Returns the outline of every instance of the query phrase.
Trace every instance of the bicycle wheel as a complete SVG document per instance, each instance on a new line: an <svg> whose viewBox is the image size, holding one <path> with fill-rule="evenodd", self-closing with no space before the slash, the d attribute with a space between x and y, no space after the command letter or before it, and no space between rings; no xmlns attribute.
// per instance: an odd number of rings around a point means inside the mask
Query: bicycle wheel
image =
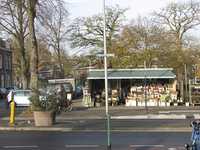
<svg viewBox="0 0 200 150"><path fill-rule="evenodd" d="M68 110L71 111L73 107L71 102L69 106L68 105Z"/></svg>
<svg viewBox="0 0 200 150"><path fill-rule="evenodd" d="M63 103L62 108L62 109L64 112L68 110L68 106L66 104L64 105Z"/></svg>

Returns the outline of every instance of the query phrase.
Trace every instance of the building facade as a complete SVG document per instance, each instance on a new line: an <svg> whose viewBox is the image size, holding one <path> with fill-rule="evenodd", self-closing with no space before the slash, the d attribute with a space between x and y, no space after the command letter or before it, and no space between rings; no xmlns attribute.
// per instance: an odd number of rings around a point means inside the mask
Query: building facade
<svg viewBox="0 0 200 150"><path fill-rule="evenodd" d="M44 82L48 82L49 79L61 79L61 78L63 75L59 72L59 68L57 66L53 66L45 65L43 66L39 66L38 77L38 79L40 83Z"/></svg>
<svg viewBox="0 0 200 150"><path fill-rule="evenodd" d="M11 48L10 41L0 37L0 80L1 78L0 83L0 87L7 87L12 85L12 55L13 49Z"/></svg>

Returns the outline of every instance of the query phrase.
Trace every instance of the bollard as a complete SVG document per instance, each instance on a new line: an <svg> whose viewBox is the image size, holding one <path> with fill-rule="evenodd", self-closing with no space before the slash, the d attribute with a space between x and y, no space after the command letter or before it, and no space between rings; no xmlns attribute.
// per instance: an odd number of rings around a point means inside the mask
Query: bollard
<svg viewBox="0 0 200 150"><path fill-rule="evenodd" d="M10 123L13 124L14 123L15 111L15 102L11 102L11 106L10 119Z"/></svg>
<svg viewBox="0 0 200 150"><path fill-rule="evenodd" d="M111 150L110 135L110 115L108 113L107 125L108 123L108 150Z"/></svg>

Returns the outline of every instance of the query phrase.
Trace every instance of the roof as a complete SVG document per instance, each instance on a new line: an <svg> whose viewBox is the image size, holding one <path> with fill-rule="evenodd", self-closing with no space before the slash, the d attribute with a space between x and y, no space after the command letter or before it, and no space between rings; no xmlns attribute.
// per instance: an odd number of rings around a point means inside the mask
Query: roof
<svg viewBox="0 0 200 150"><path fill-rule="evenodd" d="M162 68L158 69L125 69L118 69L114 70L112 69L108 69L107 72L108 79L140 79L145 78L145 70L146 72L146 78L175 78L174 74L172 72L173 69L171 68ZM91 70L90 73L89 77L86 79L104 79L105 77L105 75L104 70Z"/></svg>
<svg viewBox="0 0 200 150"><path fill-rule="evenodd" d="M56 66L44 65L46 66L40 66L42 67L39 72L48 72L55 71L59 71L59 68Z"/></svg>

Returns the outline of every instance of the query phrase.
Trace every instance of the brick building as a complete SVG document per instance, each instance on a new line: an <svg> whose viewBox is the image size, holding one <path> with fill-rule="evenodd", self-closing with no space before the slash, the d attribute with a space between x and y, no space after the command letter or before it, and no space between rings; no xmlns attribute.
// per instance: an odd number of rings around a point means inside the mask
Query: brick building
<svg viewBox="0 0 200 150"><path fill-rule="evenodd" d="M0 83L0 87L7 87L12 85L12 55L13 49L11 48L10 41L0 37L0 80L1 78Z"/></svg>

